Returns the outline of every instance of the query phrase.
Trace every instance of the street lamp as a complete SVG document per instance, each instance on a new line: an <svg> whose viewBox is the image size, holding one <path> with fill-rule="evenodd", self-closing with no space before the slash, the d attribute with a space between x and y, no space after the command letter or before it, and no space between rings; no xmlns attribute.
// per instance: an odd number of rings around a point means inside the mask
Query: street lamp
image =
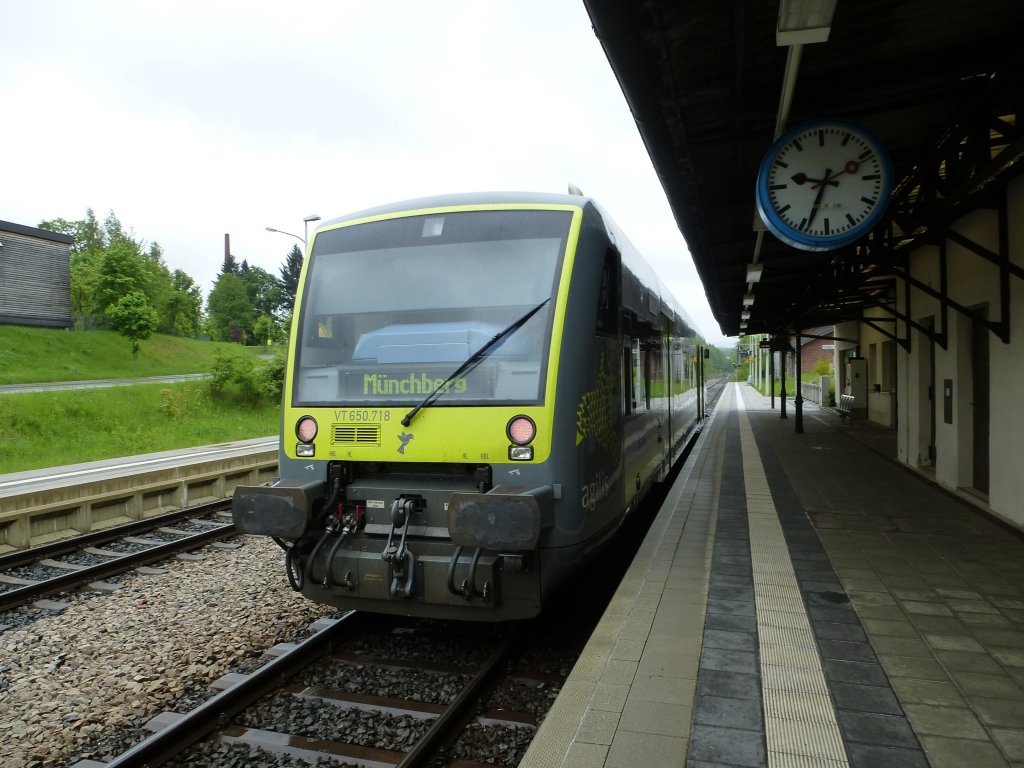
<svg viewBox="0 0 1024 768"><path fill-rule="evenodd" d="M305 233L305 238L304 242L308 241L308 227L309 223L318 221L322 218L318 215L309 215L303 218L305 226L304 235Z"/></svg>
<svg viewBox="0 0 1024 768"><path fill-rule="evenodd" d="M302 237L295 234L267 226L265 229L266 231L278 233L287 235L295 238L299 240L305 244L306 240Z"/></svg>
<svg viewBox="0 0 1024 768"><path fill-rule="evenodd" d="M298 239L306 245L308 237L308 223L318 221L322 218L318 215L311 215L303 218L305 228L304 231L305 237L302 237L295 234L268 226L264 227L266 231L284 234Z"/></svg>

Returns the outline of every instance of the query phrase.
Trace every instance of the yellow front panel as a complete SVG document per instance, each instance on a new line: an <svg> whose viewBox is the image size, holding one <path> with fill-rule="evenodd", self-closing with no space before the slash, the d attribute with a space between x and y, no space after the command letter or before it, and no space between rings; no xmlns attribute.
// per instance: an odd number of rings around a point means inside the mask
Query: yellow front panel
<svg viewBox="0 0 1024 768"><path fill-rule="evenodd" d="M332 408L290 407L285 408L283 449L288 457L299 459L295 451L294 426L302 416L314 416L319 426L313 460L416 462L469 462L508 463L509 440L505 430L509 420L518 415L527 415L537 424L538 435L532 444L535 452L533 463L544 462L550 455L555 392L569 283L582 219L582 211L579 207L558 205L475 205L409 211L342 223L339 228L392 218L480 210L564 210L573 212L552 321L551 344L544 388L544 404L527 406L444 406L443 398L418 412L408 428L402 426L402 419L414 407L415 399L408 406L375 408L362 405L346 408L343 402ZM285 388L285 402L293 402L294 371L289 367ZM289 359L294 361L299 329L297 321L289 343ZM301 306L309 259L304 265L296 306Z"/></svg>
<svg viewBox="0 0 1024 768"><path fill-rule="evenodd" d="M434 406L420 411L409 427L403 427L401 421L409 408L375 408L287 409L285 451L290 458L296 458L294 432L289 426L305 415L313 416L318 421L319 433L314 442L316 449L314 460L414 462L474 462L499 463L508 461L509 441L505 431L508 421L519 414L529 416L538 425L538 437L532 444L535 450L534 463L546 460L550 452L551 441L549 409L543 406L523 407L460 407L449 408Z"/></svg>

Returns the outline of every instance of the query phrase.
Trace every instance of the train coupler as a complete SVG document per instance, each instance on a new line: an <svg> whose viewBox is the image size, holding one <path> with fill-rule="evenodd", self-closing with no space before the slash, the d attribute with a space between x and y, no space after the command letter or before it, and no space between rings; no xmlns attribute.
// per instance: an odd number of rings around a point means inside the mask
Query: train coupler
<svg viewBox="0 0 1024 768"><path fill-rule="evenodd" d="M404 549L404 555L401 561L395 561L393 568L393 576L390 588L390 593L392 597L408 598L413 597L415 568L415 558L411 550Z"/></svg>
<svg viewBox="0 0 1024 768"><path fill-rule="evenodd" d="M405 560L406 542L409 527L407 524L415 507L415 499L399 497L394 500L391 511L391 526L385 548L381 555L383 560L394 563ZM394 542L395 535L398 530L402 531L398 544Z"/></svg>
<svg viewBox="0 0 1024 768"><path fill-rule="evenodd" d="M416 500L412 498L398 497L393 501L391 513L392 524L384 550L381 555L382 559L392 564L393 574L390 590L391 597L413 597L415 566L415 559L411 551L407 549L406 544L409 527L408 523L415 509ZM399 541L394 543L395 535L400 528L401 534Z"/></svg>

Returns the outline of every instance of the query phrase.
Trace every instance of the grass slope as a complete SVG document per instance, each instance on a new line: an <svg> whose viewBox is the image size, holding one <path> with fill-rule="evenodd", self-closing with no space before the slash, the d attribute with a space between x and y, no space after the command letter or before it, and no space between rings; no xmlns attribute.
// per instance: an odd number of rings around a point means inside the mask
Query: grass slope
<svg viewBox="0 0 1024 768"><path fill-rule="evenodd" d="M190 382L176 385L146 384L111 388L0 395L0 474L274 435L279 432L280 411L278 402L255 405L226 397L213 398L206 382ZM0 325L0 385L209 372L216 351L226 350L255 357L262 350L229 344L159 336L143 342L138 358L132 363L129 342L111 331L76 332Z"/></svg>
<svg viewBox="0 0 1024 768"><path fill-rule="evenodd" d="M226 398L212 398L206 382L190 382L176 385L142 384L126 387L5 395L0 395L0 474L226 442L274 435L279 432L280 409L277 404L254 405Z"/></svg>
<svg viewBox="0 0 1024 768"><path fill-rule="evenodd" d="M0 384L16 384L113 378L124 378L202 372L210 370L215 352L227 348L256 356L262 349L221 342L214 342L160 335L141 342L140 351L136 359L132 360L129 341L115 332L107 330L71 331L56 329L0 325Z"/></svg>

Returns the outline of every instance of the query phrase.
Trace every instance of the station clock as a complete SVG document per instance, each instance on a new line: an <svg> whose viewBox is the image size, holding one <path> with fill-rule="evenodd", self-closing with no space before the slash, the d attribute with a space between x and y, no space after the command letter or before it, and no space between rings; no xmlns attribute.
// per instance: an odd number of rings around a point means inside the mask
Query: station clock
<svg viewBox="0 0 1024 768"><path fill-rule="evenodd" d="M788 131L771 146L761 162L756 184L756 202L759 214L769 231L788 245L807 251L829 251L851 244L866 234L877 224L887 208L893 187L892 165L884 146L865 129L851 122L838 119L824 119L802 124Z"/></svg>

